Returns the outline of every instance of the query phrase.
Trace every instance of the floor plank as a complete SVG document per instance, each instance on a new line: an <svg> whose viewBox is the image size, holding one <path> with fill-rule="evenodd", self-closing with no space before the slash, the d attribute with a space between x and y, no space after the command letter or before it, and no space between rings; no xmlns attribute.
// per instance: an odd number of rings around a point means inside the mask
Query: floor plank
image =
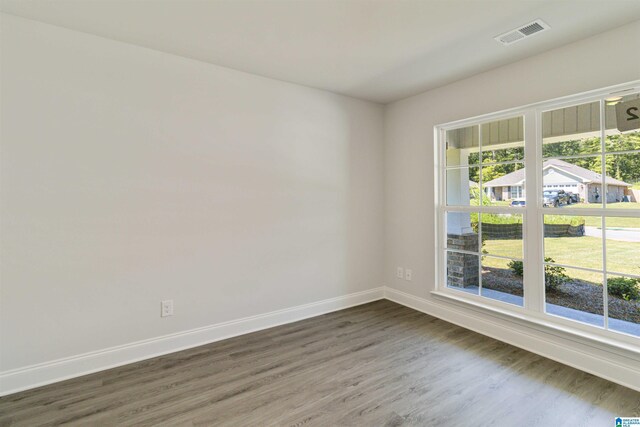
<svg viewBox="0 0 640 427"><path fill-rule="evenodd" d="M462 424L485 426L505 424L527 426L570 425L574 426L613 425L614 416L640 416L640 393L388 301L384 300L152 359L0 398L0 426L73 425L130 425L243 426L252 425L311 426L341 425L348 426L426 426Z"/></svg>

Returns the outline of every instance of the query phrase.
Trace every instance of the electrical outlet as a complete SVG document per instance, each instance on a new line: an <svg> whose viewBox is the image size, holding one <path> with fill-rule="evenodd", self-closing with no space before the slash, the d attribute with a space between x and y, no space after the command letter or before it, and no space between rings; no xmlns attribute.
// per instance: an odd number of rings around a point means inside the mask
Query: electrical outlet
<svg viewBox="0 0 640 427"><path fill-rule="evenodd" d="M161 317L173 316L173 300L165 300L161 302Z"/></svg>
<svg viewBox="0 0 640 427"><path fill-rule="evenodd" d="M402 267L397 267L397 271L396 274L397 278L398 278L402 279L404 276L404 271Z"/></svg>
<svg viewBox="0 0 640 427"><path fill-rule="evenodd" d="M410 269L406 269L405 272L405 278L407 281L411 281L412 279L412 270Z"/></svg>

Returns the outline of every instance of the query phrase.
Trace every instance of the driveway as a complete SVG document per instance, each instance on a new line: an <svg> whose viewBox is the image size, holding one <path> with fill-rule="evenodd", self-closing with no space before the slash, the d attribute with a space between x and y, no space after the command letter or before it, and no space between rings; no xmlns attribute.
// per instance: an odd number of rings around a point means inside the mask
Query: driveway
<svg viewBox="0 0 640 427"><path fill-rule="evenodd" d="M613 240L629 242L640 242L640 229L627 228L625 229L607 228L606 232L606 236L607 240ZM600 228L591 226L585 226L585 236L595 237L602 238L602 231Z"/></svg>

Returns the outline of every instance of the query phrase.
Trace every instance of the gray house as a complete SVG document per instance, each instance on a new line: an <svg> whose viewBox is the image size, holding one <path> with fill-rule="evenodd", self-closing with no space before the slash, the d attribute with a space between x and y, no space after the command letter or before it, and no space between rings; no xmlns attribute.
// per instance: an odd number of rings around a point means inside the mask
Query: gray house
<svg viewBox="0 0 640 427"><path fill-rule="evenodd" d="M601 183L602 175L589 170L557 159L552 159L543 163L543 174L544 190L563 190L567 192L579 194L581 200L590 203L601 201L602 193ZM487 193L492 200L507 200L525 197L525 170L521 169L483 184ZM607 202L613 202L622 201L623 197L629 193L631 184L606 176Z"/></svg>

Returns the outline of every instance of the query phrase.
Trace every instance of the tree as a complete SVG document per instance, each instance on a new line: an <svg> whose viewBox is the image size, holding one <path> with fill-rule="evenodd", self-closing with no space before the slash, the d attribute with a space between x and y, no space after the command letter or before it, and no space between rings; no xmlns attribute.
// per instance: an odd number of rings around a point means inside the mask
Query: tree
<svg viewBox="0 0 640 427"><path fill-rule="evenodd" d="M606 175L628 183L640 182L640 152L628 153L628 151L640 150L640 131L628 134L607 136L605 143L606 154L605 159L605 171ZM564 161L598 173L603 173L601 155L601 141L599 137L593 137L584 139L563 141L543 144L542 150L544 158L593 154L590 156L568 159ZM483 183L496 179L521 168L522 164L518 163L494 165L485 165L491 163L523 160L524 156L524 147L502 149L483 150L482 155L482 172ZM480 167L480 153L470 153L468 159L469 167L469 180L479 183ZM614 154L621 151L626 151L626 154Z"/></svg>

